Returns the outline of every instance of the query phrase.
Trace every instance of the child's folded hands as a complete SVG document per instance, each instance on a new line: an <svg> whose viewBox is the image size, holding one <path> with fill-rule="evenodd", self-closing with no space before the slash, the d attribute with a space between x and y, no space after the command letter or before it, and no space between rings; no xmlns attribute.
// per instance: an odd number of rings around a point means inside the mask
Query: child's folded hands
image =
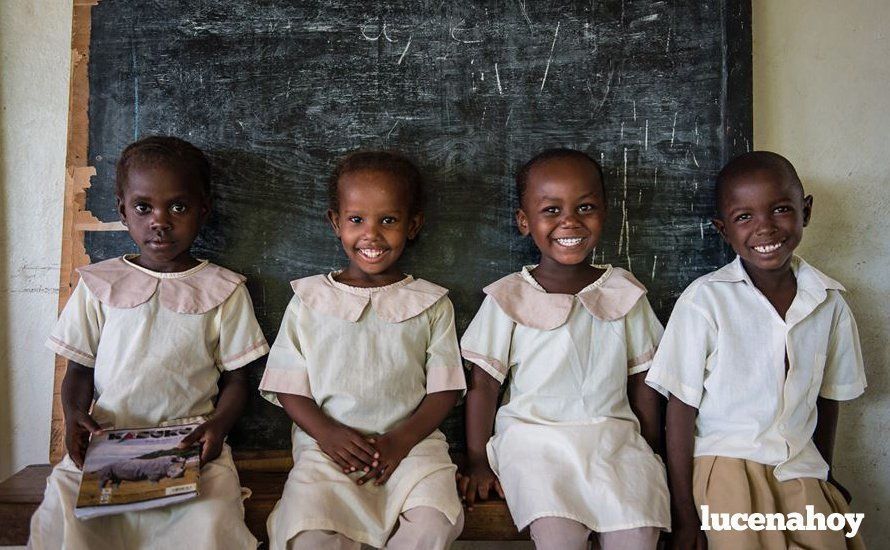
<svg viewBox="0 0 890 550"><path fill-rule="evenodd" d="M373 444L378 456L375 466L356 482L360 485L374 479L374 485L381 485L385 483L413 447L410 437L396 429L376 437L370 437L367 441Z"/></svg>
<svg viewBox="0 0 890 550"><path fill-rule="evenodd" d="M372 444L361 434L356 430L332 421L330 427L322 431L316 441L321 449L346 473L359 471L370 472L378 465L379 454Z"/></svg>
<svg viewBox="0 0 890 550"><path fill-rule="evenodd" d="M458 474L457 479L459 496L464 500L468 509L472 510L477 497L481 500L488 500L491 492L494 491L499 495L501 499L505 498L503 490L497 477L487 463L476 462L472 462L467 466L465 474Z"/></svg>

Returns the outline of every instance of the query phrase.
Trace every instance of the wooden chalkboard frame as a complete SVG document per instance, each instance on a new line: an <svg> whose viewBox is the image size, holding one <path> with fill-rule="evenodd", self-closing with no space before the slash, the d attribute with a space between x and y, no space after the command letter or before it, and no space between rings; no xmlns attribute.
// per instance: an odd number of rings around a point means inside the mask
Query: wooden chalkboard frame
<svg viewBox="0 0 890 550"><path fill-rule="evenodd" d="M76 269L91 262L83 245L86 232L125 230L119 222L104 222L97 219L86 209L86 192L96 171L88 162L89 128L88 108L89 102L89 64L91 29L91 11L101 0L73 0L67 154L59 286L59 311L63 309L77 282ZM752 149L753 123L751 5L750 0L723 0L721 7L723 15L723 65L721 107L724 140L721 155L724 162L739 153ZM64 455L64 421L60 399L61 382L66 370L67 360L57 356L55 361L50 449L50 461L56 464ZM262 471L290 468L290 450L265 450L236 453L236 460L241 468Z"/></svg>

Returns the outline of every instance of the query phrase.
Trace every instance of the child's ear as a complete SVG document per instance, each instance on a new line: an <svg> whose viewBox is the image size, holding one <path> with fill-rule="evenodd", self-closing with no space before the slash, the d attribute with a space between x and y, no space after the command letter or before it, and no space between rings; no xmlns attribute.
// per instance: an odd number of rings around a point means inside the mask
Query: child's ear
<svg viewBox="0 0 890 550"><path fill-rule="evenodd" d="M723 221L719 218L712 218L711 221L712 225L718 232L724 240L726 240L725 225Z"/></svg>
<svg viewBox="0 0 890 550"><path fill-rule="evenodd" d="M805 228L808 224L811 218L813 202L813 196L808 194L803 201L804 205L803 210L803 225Z"/></svg>
<svg viewBox="0 0 890 550"><path fill-rule="evenodd" d="M409 223L408 232L408 239L412 240L416 237L420 230L425 220L423 212L417 212L411 219Z"/></svg>
<svg viewBox="0 0 890 550"><path fill-rule="evenodd" d="M328 209L326 216L333 229L335 233L338 238L340 237L340 224L339 213L332 209Z"/></svg>
<svg viewBox="0 0 890 550"><path fill-rule="evenodd" d="M118 212L121 223L125 226L127 226L127 222L125 206L123 201L120 196L116 196L115 199L116 203L116 207Z"/></svg>
<svg viewBox="0 0 890 550"><path fill-rule="evenodd" d="M522 236L528 236L530 232L528 220L527 216L521 208L516 210L516 219L519 231Z"/></svg>

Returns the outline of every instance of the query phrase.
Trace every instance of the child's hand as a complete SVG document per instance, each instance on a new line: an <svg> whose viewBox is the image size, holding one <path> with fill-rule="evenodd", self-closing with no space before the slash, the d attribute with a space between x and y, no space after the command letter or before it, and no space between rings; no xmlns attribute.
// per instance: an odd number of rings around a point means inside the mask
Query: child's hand
<svg viewBox="0 0 890 550"><path fill-rule="evenodd" d="M477 494L480 500L488 500L491 491L495 491L502 499L505 498L503 490L497 477L487 463L476 462L470 464L467 468L466 474L457 476L458 493L465 502L468 510L472 510L476 500Z"/></svg>
<svg viewBox="0 0 890 550"><path fill-rule="evenodd" d="M708 550L706 534L701 530L701 525L696 513L694 519L690 519L684 520L678 517L673 521L671 536L671 550Z"/></svg>
<svg viewBox="0 0 890 550"><path fill-rule="evenodd" d="M322 435L316 439L320 448L347 474L358 471L369 472L378 465L378 452L358 431L338 423L332 422L330 427L322 431Z"/></svg>
<svg viewBox="0 0 890 550"><path fill-rule="evenodd" d="M69 455L78 468L82 469L89 438L90 435L97 435L102 433L102 429L88 413L79 411L71 415L66 415L65 422L65 444Z"/></svg>
<svg viewBox="0 0 890 550"><path fill-rule="evenodd" d="M214 420L208 420L197 427L180 442L178 446L179 449L185 449L195 444L196 442L200 442L202 446L200 461L202 465L206 464L217 458L221 453L226 434Z"/></svg>
<svg viewBox="0 0 890 550"><path fill-rule="evenodd" d="M369 438L368 441L373 444L377 452L377 464L356 482L360 485L375 478L374 485L382 485L387 481L404 458L410 451L413 445L396 430L394 430L375 438Z"/></svg>

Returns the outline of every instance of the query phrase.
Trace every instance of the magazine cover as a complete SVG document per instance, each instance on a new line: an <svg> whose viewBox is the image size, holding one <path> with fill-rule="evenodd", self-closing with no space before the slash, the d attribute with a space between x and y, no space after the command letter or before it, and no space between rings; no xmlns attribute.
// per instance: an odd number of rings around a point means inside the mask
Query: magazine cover
<svg viewBox="0 0 890 550"><path fill-rule="evenodd" d="M86 453L81 483L74 515L82 519L158 507L188 500L197 496L200 467L200 444L184 449L178 449L177 444L199 424L183 424L156 428L109 430L92 438Z"/></svg>

